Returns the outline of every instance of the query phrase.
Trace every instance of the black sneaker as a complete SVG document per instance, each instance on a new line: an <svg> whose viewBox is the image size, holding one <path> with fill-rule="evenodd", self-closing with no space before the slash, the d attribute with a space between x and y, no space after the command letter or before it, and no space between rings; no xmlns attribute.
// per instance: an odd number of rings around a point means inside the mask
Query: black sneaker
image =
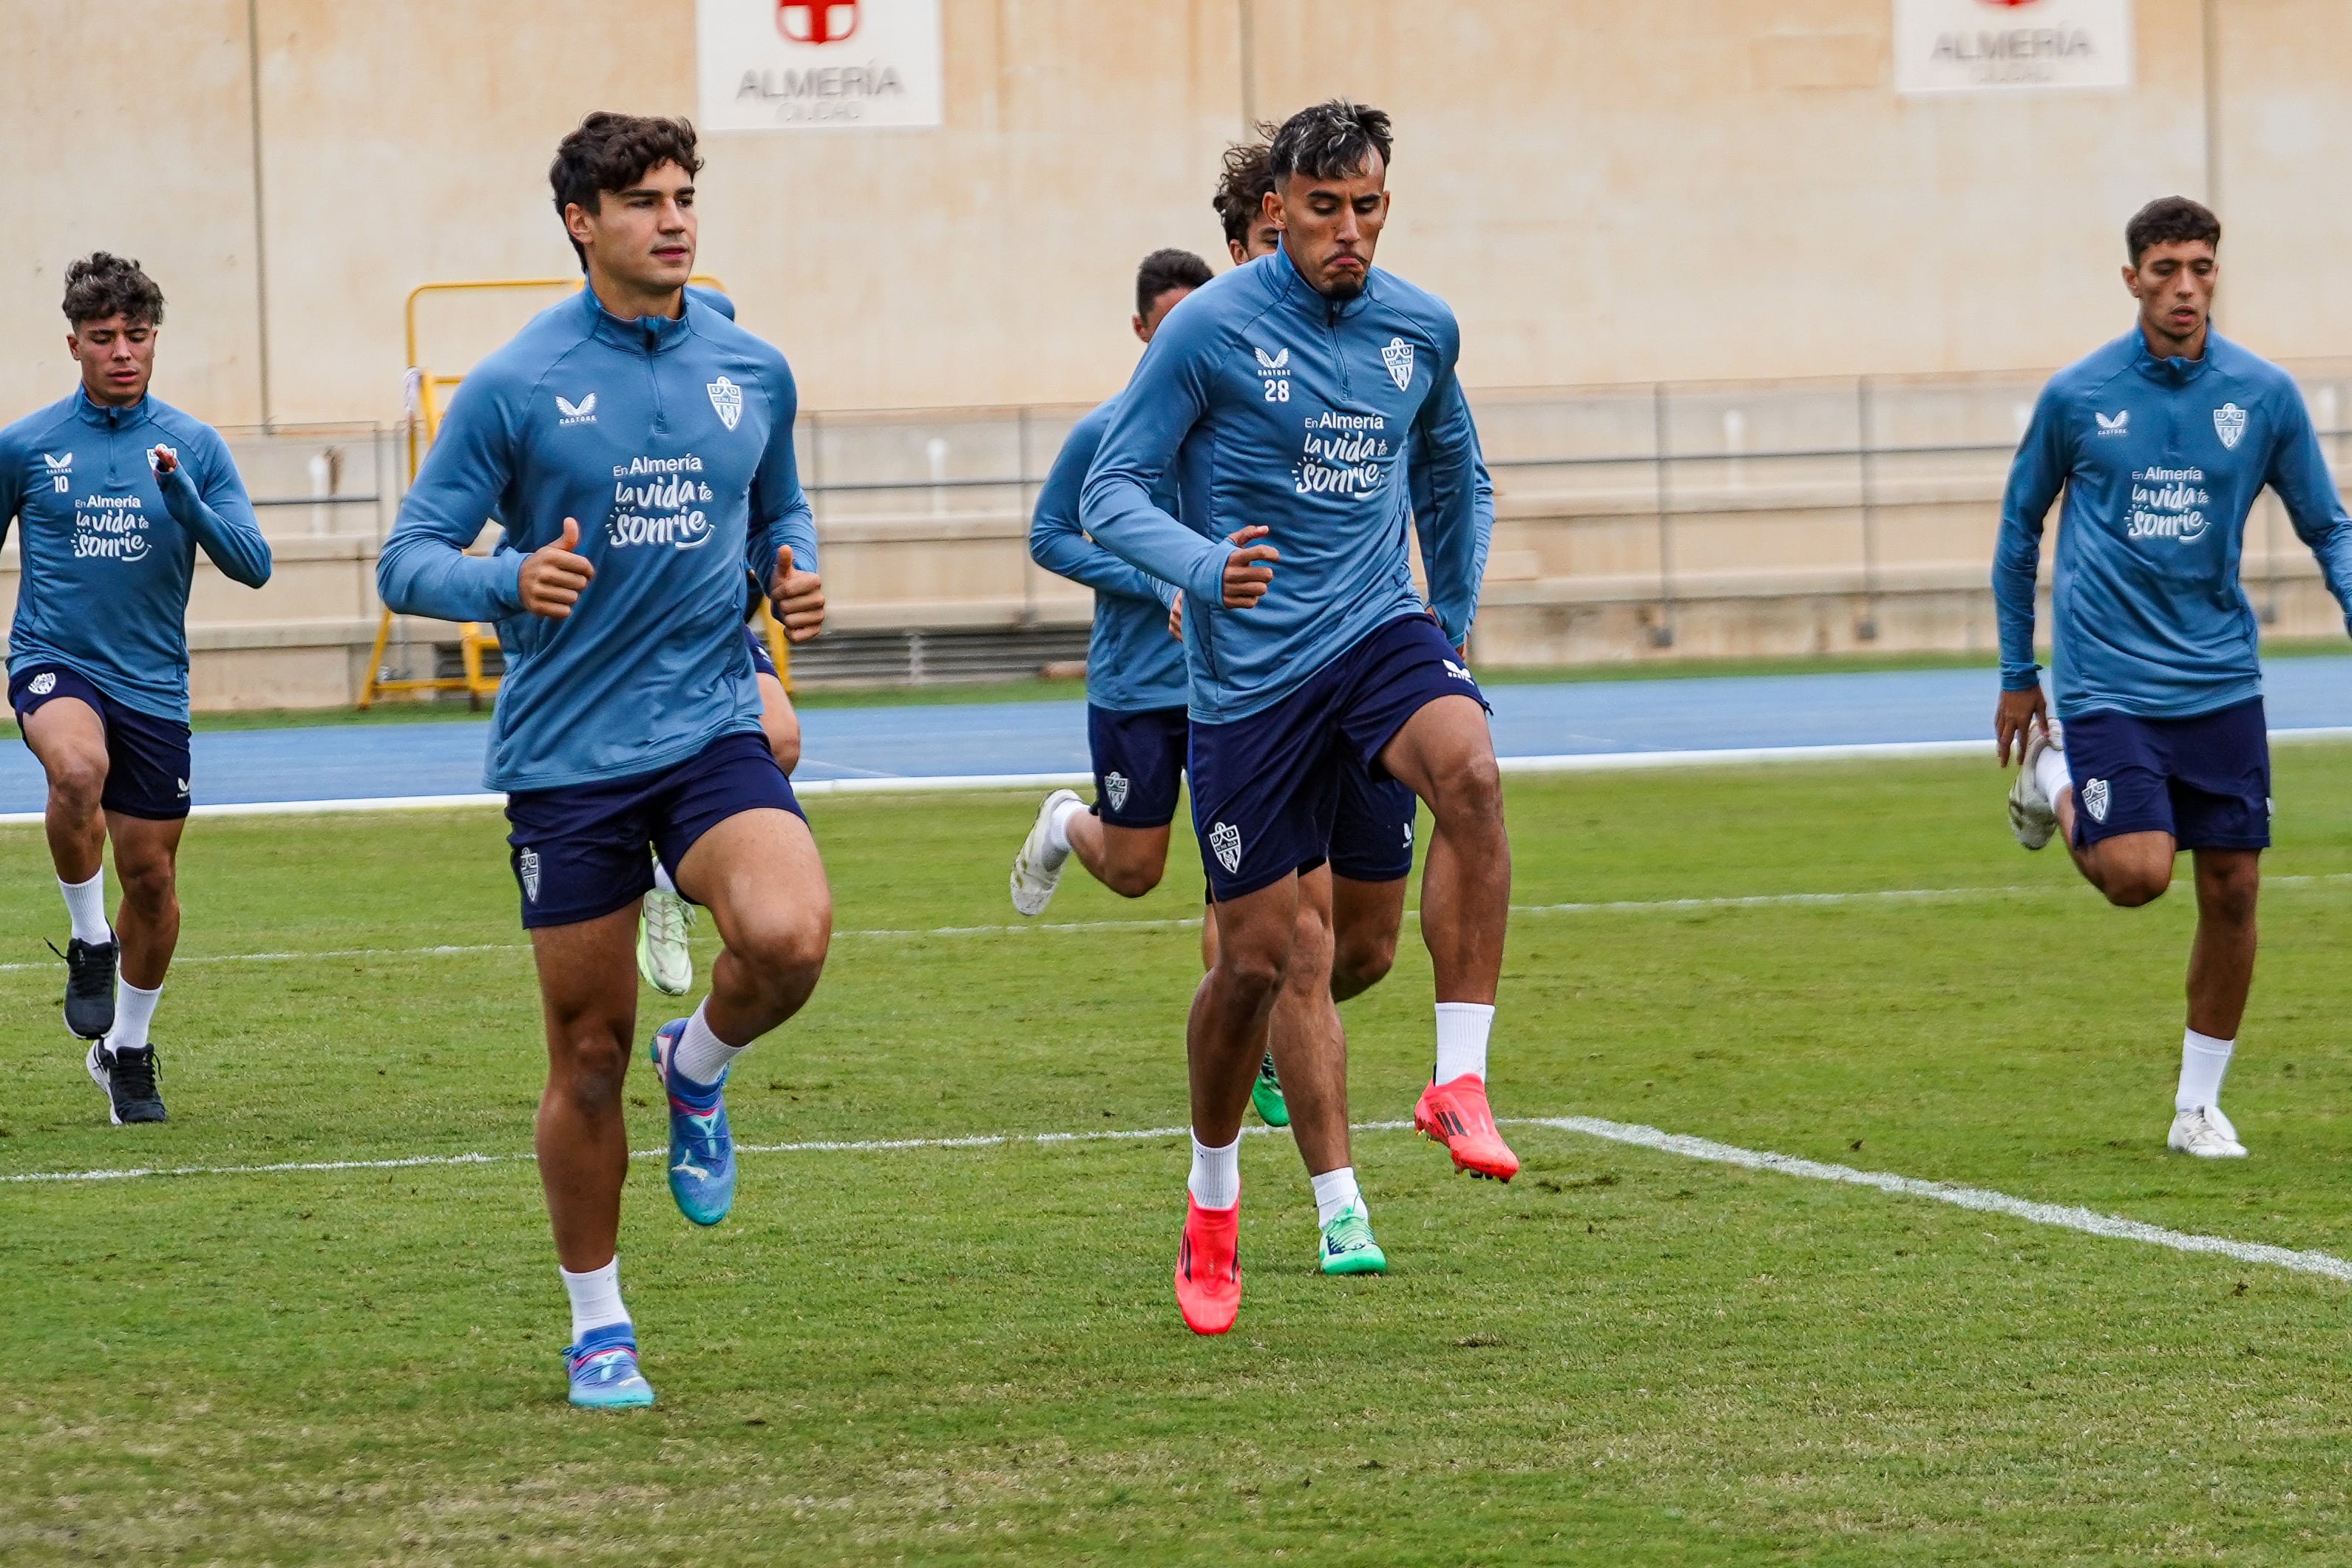
<svg viewBox="0 0 2352 1568"><path fill-rule="evenodd" d="M71 1034L88 1040L102 1040L114 1023L119 942L111 939L102 944L91 944L77 938L70 940L64 955L69 971L64 1004L64 1022Z"/></svg>
<svg viewBox="0 0 2352 1568"><path fill-rule="evenodd" d="M167 1118L157 1085L157 1056L153 1046L111 1051L101 1041L93 1041L88 1053L87 1067L90 1077L109 1096L112 1124L162 1123Z"/></svg>

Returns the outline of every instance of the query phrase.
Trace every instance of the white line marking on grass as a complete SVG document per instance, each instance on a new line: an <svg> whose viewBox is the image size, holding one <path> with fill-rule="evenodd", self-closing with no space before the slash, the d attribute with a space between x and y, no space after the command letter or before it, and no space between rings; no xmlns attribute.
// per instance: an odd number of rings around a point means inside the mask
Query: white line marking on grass
<svg viewBox="0 0 2352 1568"><path fill-rule="evenodd" d="M2185 1252L2219 1254L2247 1263L2263 1264L2352 1283L2352 1263L2328 1254L2173 1230L2077 1207L2055 1205L2016 1197L1994 1190L1928 1181L1745 1148L1642 1125L1573 1117L1514 1119L1514 1124L1544 1126L1704 1161L1815 1180L1869 1187L1890 1195L1922 1198L2109 1239L2133 1240Z"/></svg>
<svg viewBox="0 0 2352 1568"><path fill-rule="evenodd" d="M2083 890L2071 883L1782 894L1654 900L1599 901L1512 906L1514 915L1666 913L1698 910L1824 906L1887 902L1915 902L2076 894ZM835 939L908 939L927 937L1194 929L1202 924L1201 917L1164 918L838 930ZM530 952L529 943L505 943L180 956L174 965L288 962L346 958L444 956ZM2265 877L2266 887L2305 887L2352 882L2352 873ZM58 967L55 960L0 963L0 973L47 971ZM1405 911L1405 918L1419 920L1418 909Z"/></svg>
<svg viewBox="0 0 2352 1568"><path fill-rule="evenodd" d="M1921 1198L2106 1239L2136 1241L2183 1252L2216 1255L2352 1283L2352 1263L2329 1254L2169 1229L2077 1207L2048 1204L1983 1188L1931 1181L1749 1149L1642 1125L1582 1116L1498 1118L1503 1125L1541 1127L1628 1145L1696 1160L1818 1181L1866 1187L1895 1197ZM232 1176L297 1173L340 1173L522 1163L535 1158L530 1154L465 1154L370 1160L296 1162L236 1166L181 1166L25 1173L0 1177L5 1184L77 1184L156 1177ZM738 1146L739 1154L856 1154L1132 1142L1186 1137L1189 1127L1166 1126L1064 1133L860 1140L824 1140ZM1354 1123L1355 1133L1407 1131L1408 1121ZM632 1151L633 1160L666 1158L664 1148ZM1264 1134L1276 1129L1251 1125L1244 1132Z"/></svg>

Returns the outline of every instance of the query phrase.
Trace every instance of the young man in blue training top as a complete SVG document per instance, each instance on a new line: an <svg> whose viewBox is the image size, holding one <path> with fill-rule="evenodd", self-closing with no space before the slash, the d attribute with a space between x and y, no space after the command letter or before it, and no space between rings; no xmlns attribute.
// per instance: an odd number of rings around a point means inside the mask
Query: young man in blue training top
<svg viewBox="0 0 2352 1568"><path fill-rule="evenodd" d="M1188 674L1182 643L1168 634L1175 590L1087 540L1077 518L1081 487L1118 400L1114 397L1074 425L1042 488L1031 531L1032 557L1049 570L1095 588L1097 599L1087 664L1090 740L1097 797L1091 810L1074 791L1059 789L1047 795L1013 862L1010 888L1015 909L1028 916L1044 912L1071 856L1121 896L1140 897L1160 881L1189 746ZM1270 1125L1290 1124L1290 1112L1275 1072L1277 1052L1302 1087L1295 1136L1318 1200L1319 1267L1329 1275L1376 1272L1386 1269L1349 1163L1344 1033L1308 1015L1295 1022L1278 1002L1252 1099ZM1303 1015L1329 1011L1329 873L1319 867L1303 880L1290 991L1312 990ZM1213 276L1203 260L1180 249L1148 256L1138 273L1134 330L1147 345L1166 313ZM1162 484L1153 500L1172 514L1179 504L1171 486ZM1213 967L1214 904L1211 904L1203 952Z"/></svg>
<svg viewBox="0 0 2352 1568"><path fill-rule="evenodd" d="M1186 752L1188 681L1182 647L1166 633L1168 586L1088 541L1078 524L1079 492L1118 400L1114 397L1089 412L1072 427L1040 490L1029 536L1030 554L1041 567L1096 591L1087 668L1089 742L1097 791L1091 810L1071 789L1056 789L1046 797L1011 870L1010 892L1016 911L1031 917L1045 910L1072 854L1103 884L1125 898L1141 897L1157 886L1162 875ZM1205 261L1187 251L1163 248L1145 257L1137 273L1134 333L1147 346L1166 313L1213 277Z"/></svg>
<svg viewBox="0 0 2352 1568"><path fill-rule="evenodd" d="M556 205L588 277L583 293L544 312L466 379L383 549L378 581L386 603L401 612L497 622L508 664L494 718L487 783L508 792L512 865L537 962L551 1066L534 1140L573 1328L567 1358L572 1403L603 1407L652 1403L619 1289L614 1245L628 1155L621 1092L635 1027L635 925L656 852L683 894L710 910L724 945L702 1005L656 1031L649 1052L669 1104L669 1189L689 1221L716 1225L730 1208L736 1172L722 1091L734 1056L799 1010L818 981L830 936L831 901L818 852L761 727L759 698L740 622L746 555L771 561L766 591L794 642L817 635L824 611L813 529L793 457L795 386L780 353L683 293L695 259L697 139L686 121L594 113L564 139L550 172ZM494 516L516 549L482 558L464 549Z"/></svg>
<svg viewBox="0 0 2352 1568"><path fill-rule="evenodd" d="M1424 917L1437 969L1440 1073L1416 1110L1416 1123L1444 1137L1458 1165L1506 1177L1517 1170L1486 1104L1484 1058L1508 911L1509 853L1483 698L1456 655L1475 600L1476 442L1461 401L1451 395L1459 331L1444 303L1370 265L1387 207L1388 119L1379 111L1338 99L1293 115L1271 145L1283 248L1202 288L1163 322L1112 419L1081 497L1081 522L1097 543L1185 591L1194 818L1218 910L1217 959L1196 996L1188 1026L1194 1152L1175 1285L1181 1312L1196 1333L1224 1333L1238 1312L1237 1213L1239 1124L1295 945L1302 870L1324 860L1343 753L1407 782L1431 807L1438 830L1424 883ZM1424 612L1410 576L1403 463L1407 444L1429 470L1428 564L1434 613ZM1150 498L1172 474L1190 528Z"/></svg>
<svg viewBox="0 0 2352 1568"><path fill-rule="evenodd" d="M2217 1103L2252 982L2261 852L2268 846L2271 788L2255 617L2238 580L2245 519L2265 485L2276 492L2336 600L2352 613L2352 531L2298 389L2285 371L2210 329L2221 225L2203 205L2178 196L2151 203L2129 222L2124 282L2139 305L2136 329L2053 378L2041 395L2007 484L1992 579L2000 619L2002 690L1994 724L1999 758L2022 762L2009 798L2013 832L2032 851L2063 831L2078 869L2113 904L2144 906L2169 888L2178 849L2192 851L2199 915L2188 975L2187 1026L2168 1147L2203 1158L2243 1157L2247 1151ZM2049 716L2034 657L2035 586L2044 517L2063 487L2065 497L2052 602L2056 717Z"/></svg>
<svg viewBox="0 0 2352 1568"><path fill-rule="evenodd" d="M90 1041L85 1067L107 1097L115 1124L165 1120L150 1026L179 933L175 855L192 800L188 664L184 621L198 546L230 580L257 589L268 580L272 561L226 445L212 428L149 394L164 298L137 263L100 251L67 268L64 309L82 383L72 395L0 431L0 539L18 522L23 579L10 638L9 695L24 737L47 774L46 834L71 924L64 1020L71 1032ZM105 916L102 857L110 838L123 897L114 926Z"/></svg>
<svg viewBox="0 0 2352 1568"><path fill-rule="evenodd" d="M695 906L678 894L667 870L655 859L655 887L643 898L636 956L640 976L663 995L685 995L692 987L693 970L689 942ZM743 637L753 664L761 701L761 725L779 766L789 777L797 767L801 749L801 729L787 690L766 642L753 622L766 596L761 563L752 562L748 570ZM736 319L733 303L722 291L689 285L687 295L730 320Z"/></svg>

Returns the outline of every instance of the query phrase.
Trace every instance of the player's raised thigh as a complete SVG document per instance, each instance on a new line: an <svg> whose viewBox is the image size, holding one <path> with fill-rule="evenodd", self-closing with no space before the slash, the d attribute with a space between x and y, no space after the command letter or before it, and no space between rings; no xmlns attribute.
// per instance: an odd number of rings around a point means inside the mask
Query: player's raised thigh
<svg viewBox="0 0 2352 1568"><path fill-rule="evenodd" d="M764 806L734 813L706 830L685 852L673 873L681 894L709 909L727 947L741 956L795 967L822 966L829 944L833 906L821 857L805 821L790 810Z"/></svg>
<svg viewBox="0 0 2352 1568"><path fill-rule="evenodd" d="M1477 699L1465 695L1447 694L1422 705L1400 727L1379 753L1380 764L1427 802L1442 821L1449 805L1499 804L1499 779L1486 711Z"/></svg>
<svg viewBox="0 0 2352 1568"><path fill-rule="evenodd" d="M93 808L105 785L109 766L105 727L100 714L87 703L76 697L56 697L22 715L20 723L26 744L41 763L51 789L88 797Z"/></svg>

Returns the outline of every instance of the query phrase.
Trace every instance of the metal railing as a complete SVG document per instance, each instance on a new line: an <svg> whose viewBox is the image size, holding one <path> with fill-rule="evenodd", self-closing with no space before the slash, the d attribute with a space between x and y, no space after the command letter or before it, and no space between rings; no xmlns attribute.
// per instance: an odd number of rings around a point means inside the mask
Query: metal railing
<svg viewBox="0 0 2352 1568"><path fill-rule="evenodd" d="M2009 462L2044 377L2034 374L1486 391L1472 397L1498 497L1498 527L1488 595L1513 602L1640 601L1653 607L1652 640L1671 644L1678 614L1692 602L1832 591L1859 597L1865 640L1887 594L1983 586ZM945 624L1024 626L1085 619L1087 592L1037 570L1026 553L1027 516L1079 405L803 414L796 434L803 480L816 513L833 603L866 628ZM356 424L225 432L272 533L384 534L403 489L399 425ZM2244 568L2263 609L2275 612L2281 580L2310 570L2274 500L2265 499L2250 528ZM2332 463L2346 456L2352 364L2294 366Z"/></svg>

